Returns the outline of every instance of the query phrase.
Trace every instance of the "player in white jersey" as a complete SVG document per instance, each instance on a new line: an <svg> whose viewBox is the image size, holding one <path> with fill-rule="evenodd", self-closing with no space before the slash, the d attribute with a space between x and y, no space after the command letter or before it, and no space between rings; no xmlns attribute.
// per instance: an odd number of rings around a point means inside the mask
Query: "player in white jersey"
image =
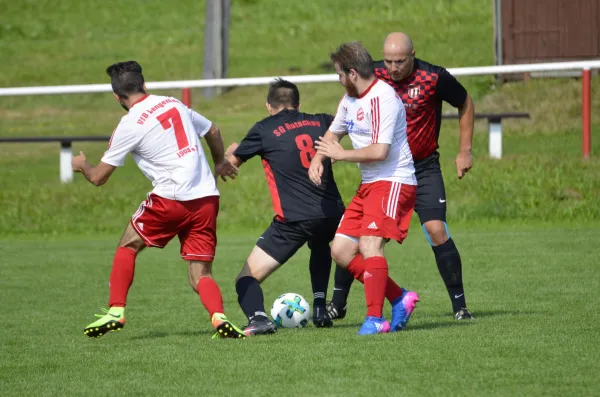
<svg viewBox="0 0 600 397"><path fill-rule="evenodd" d="M174 98L147 94L140 65L134 61L115 63L107 68L115 98L127 112L113 132L108 149L97 166L88 163L83 152L72 160L73 171L82 173L88 181L97 186L105 184L117 166L123 166L126 156L130 153L143 174L152 182L154 188L128 223L115 254L109 284L109 309L97 320L84 328L84 334L90 337L99 337L110 331L119 330L126 324L124 312L128 291L133 281L136 256L145 247L164 248L173 237L178 236L181 245L180 256L188 262L189 280L209 314L212 324L216 329L215 337L243 338L244 334L225 317L221 293L211 273L216 243L216 222L219 206L219 193L216 187L216 178L236 177L237 169L224 158L224 145L218 127ZM211 172L199 139L205 138L215 165L215 177Z"/></svg>
<svg viewBox="0 0 600 397"><path fill-rule="evenodd" d="M392 87L377 79L372 68L372 58L368 52L359 42L342 44L331 56L341 83L346 88L346 94L339 104L336 116L326 135L314 144L318 151L311 163L308 176L314 183L319 184L323 169L322 162L327 157L337 161L357 162L362 173L362 181L355 196L347 207L331 247L332 256L338 265L348 270L355 278L364 283L368 315L359 331L360 335L397 331L404 329L419 299L417 294L399 287L388 275L388 265L384 255L384 245L391 239L402 242L407 234L416 198L416 181L412 156L406 135L406 119L404 106ZM384 319L382 311L385 297L392 303L392 318L391 325ZM338 143L346 133L350 137L354 150L346 150Z"/></svg>

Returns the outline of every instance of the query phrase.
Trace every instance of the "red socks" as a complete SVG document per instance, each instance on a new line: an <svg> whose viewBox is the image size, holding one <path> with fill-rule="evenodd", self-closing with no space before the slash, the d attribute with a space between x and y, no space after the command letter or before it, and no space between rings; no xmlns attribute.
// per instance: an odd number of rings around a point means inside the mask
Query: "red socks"
<svg viewBox="0 0 600 397"><path fill-rule="evenodd" d="M383 307L388 277L388 265L386 259L383 257L377 256L379 257L371 257L363 260L365 270L363 274L365 295L367 308L367 316L371 316L379 318L383 316Z"/></svg>
<svg viewBox="0 0 600 397"><path fill-rule="evenodd" d="M401 297L402 293L402 288L392 279L388 276L385 293L385 297L387 298L390 303Z"/></svg>
<svg viewBox="0 0 600 397"><path fill-rule="evenodd" d="M133 281L135 266L136 252L130 248L118 247L114 256L112 270L110 275L109 290L109 307L125 307L127 295ZM198 283L197 289L202 303L208 312L211 319L214 313L224 313L222 295L216 282L211 277L201 277Z"/></svg>
<svg viewBox="0 0 600 397"><path fill-rule="evenodd" d="M126 300L129 289L133 282L135 266L135 261L137 253L132 249L123 247L118 247L114 256L112 271L111 270L109 285L109 307L115 306L122 307L126 307Z"/></svg>
<svg viewBox="0 0 600 397"><path fill-rule="evenodd" d="M133 281L135 266L136 252L130 248L118 247L114 256L112 270L110 276L109 291L109 307L125 307L127 295ZM224 313L222 295L216 282L211 277L201 277L198 283L197 288L200 299L212 319L213 313Z"/></svg>
<svg viewBox="0 0 600 397"><path fill-rule="evenodd" d="M216 282L212 278L208 277L202 277L199 281L197 286L197 290L201 301L204 306L208 312L211 319L214 313L224 313L223 301L221 293L219 288Z"/></svg>
<svg viewBox="0 0 600 397"><path fill-rule="evenodd" d="M366 270L366 266L365 262L370 259L364 260L361 254L357 254L348 265L347 270L359 281L364 284L364 271ZM400 286L392 279L388 276L387 281L385 288L385 296L391 303L402 295L402 290ZM386 259L382 257L373 257L376 258L381 258L384 260Z"/></svg>
<svg viewBox="0 0 600 397"><path fill-rule="evenodd" d="M362 254L359 253L350 261L347 267L347 271L351 273L354 277L357 280L364 284L363 274L365 270L365 266L364 266Z"/></svg>

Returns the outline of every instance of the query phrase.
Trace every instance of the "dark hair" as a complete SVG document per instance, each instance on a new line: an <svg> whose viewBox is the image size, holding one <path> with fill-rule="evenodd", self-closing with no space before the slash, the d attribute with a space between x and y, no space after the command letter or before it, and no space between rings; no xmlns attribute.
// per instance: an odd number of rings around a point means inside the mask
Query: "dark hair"
<svg viewBox="0 0 600 397"><path fill-rule="evenodd" d="M267 103L273 107L278 108L281 106L291 106L297 109L300 105L300 96L298 88L294 83L280 78L278 78L269 84L269 88L267 98Z"/></svg>
<svg viewBox="0 0 600 397"><path fill-rule="evenodd" d="M145 93L144 88L144 79L141 66L135 61L127 61L113 64L106 69L106 73L111 77L111 85L114 92L120 97L126 99L131 95L139 93Z"/></svg>
<svg viewBox="0 0 600 397"><path fill-rule="evenodd" d="M365 47L359 42L343 43L336 51L330 54L330 58L333 62L338 64L340 68L346 73L349 73L352 68L363 78L368 78L373 76L373 59Z"/></svg>

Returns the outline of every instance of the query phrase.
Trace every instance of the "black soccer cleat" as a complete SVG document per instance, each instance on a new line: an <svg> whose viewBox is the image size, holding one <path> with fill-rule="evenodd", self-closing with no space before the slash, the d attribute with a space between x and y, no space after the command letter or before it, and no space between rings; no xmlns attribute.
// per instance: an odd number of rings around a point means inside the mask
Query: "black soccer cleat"
<svg viewBox="0 0 600 397"><path fill-rule="evenodd" d="M467 308L462 308L457 312L456 312L454 316L455 320L462 320L473 319L473 317Z"/></svg>
<svg viewBox="0 0 600 397"><path fill-rule="evenodd" d="M315 327L318 328L329 328L333 326L333 321L330 317L325 307L321 306L315 306L312 320Z"/></svg>
<svg viewBox="0 0 600 397"><path fill-rule="evenodd" d="M277 330L277 326L273 322L266 318L253 318L249 323L243 330L244 335L249 336L274 334Z"/></svg>
<svg viewBox="0 0 600 397"><path fill-rule="evenodd" d="M331 320L336 320L345 318L347 310L347 305L346 305L342 308L338 308L332 301L328 301L326 305L326 309L328 316Z"/></svg>

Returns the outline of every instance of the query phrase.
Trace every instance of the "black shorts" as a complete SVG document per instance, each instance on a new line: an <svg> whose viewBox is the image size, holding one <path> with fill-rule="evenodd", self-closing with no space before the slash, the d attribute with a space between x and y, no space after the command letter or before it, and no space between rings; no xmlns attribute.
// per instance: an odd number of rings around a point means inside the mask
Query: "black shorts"
<svg viewBox="0 0 600 397"><path fill-rule="evenodd" d="M439 160L439 152L434 152L433 154L422 160L415 162L415 172L417 180L417 195L415 207L415 211L419 216L421 224L433 220L438 220L446 222L446 198L444 182L442 176Z"/></svg>
<svg viewBox="0 0 600 397"><path fill-rule="evenodd" d="M327 218L289 222L284 222L275 218L267 229L259 238L256 245L277 261L278 263L283 264L288 260L307 242L310 249L328 248L335 235L338 226L341 219L341 214L339 218Z"/></svg>

